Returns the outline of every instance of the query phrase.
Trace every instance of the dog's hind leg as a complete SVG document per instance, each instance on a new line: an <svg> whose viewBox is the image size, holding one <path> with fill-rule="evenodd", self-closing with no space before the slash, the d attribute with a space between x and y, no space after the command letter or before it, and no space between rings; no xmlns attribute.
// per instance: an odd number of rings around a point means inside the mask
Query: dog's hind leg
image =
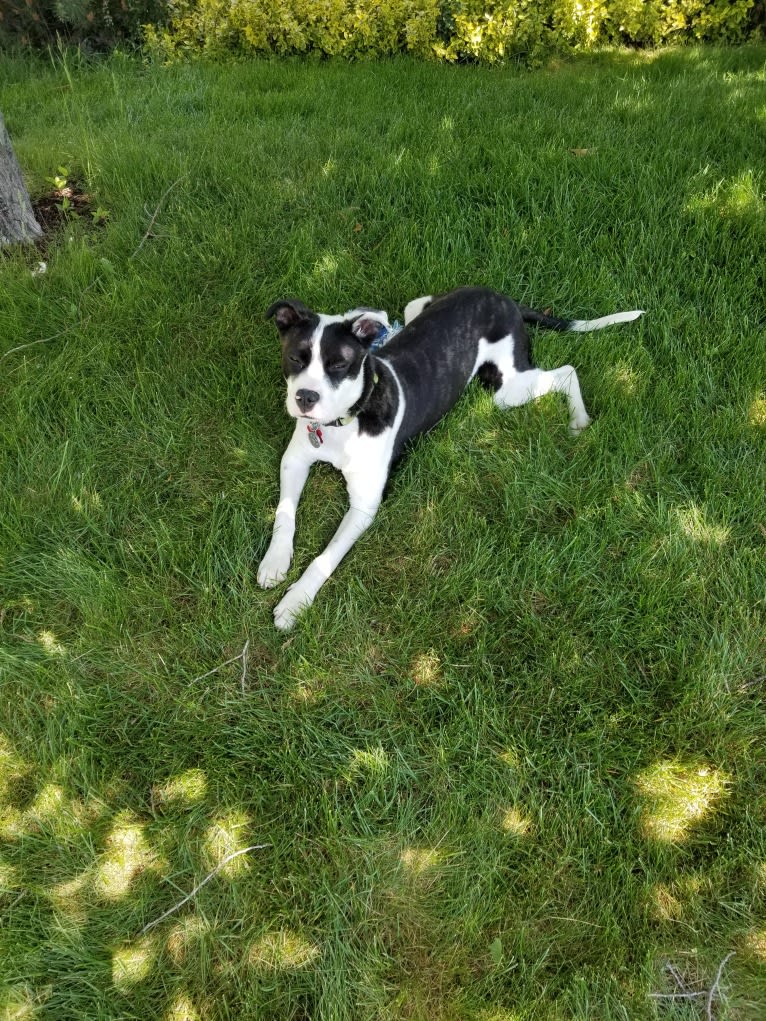
<svg viewBox="0 0 766 1021"><path fill-rule="evenodd" d="M514 370L506 371L505 365L498 365L503 380L495 393L494 400L500 408L516 407L521 406L550 392L559 392L566 395L569 408L569 428L574 433L580 433L591 421L584 404L576 371L573 366L567 365L551 370L535 368L520 372Z"/></svg>

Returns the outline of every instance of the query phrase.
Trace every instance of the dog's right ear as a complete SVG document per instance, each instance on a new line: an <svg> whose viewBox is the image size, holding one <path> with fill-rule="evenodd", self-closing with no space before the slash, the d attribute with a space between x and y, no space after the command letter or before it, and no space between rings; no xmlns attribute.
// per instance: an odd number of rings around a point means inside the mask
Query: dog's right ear
<svg viewBox="0 0 766 1021"><path fill-rule="evenodd" d="M312 314L310 309L297 299L283 299L272 304L265 314L267 319L274 317L276 326L280 332L284 332L291 327L308 321Z"/></svg>
<svg viewBox="0 0 766 1021"><path fill-rule="evenodd" d="M391 328L386 312L382 310L376 310L368 308L358 308L346 313L344 317L347 321L351 321L351 330L356 339L365 346L371 345L377 338L390 332Z"/></svg>

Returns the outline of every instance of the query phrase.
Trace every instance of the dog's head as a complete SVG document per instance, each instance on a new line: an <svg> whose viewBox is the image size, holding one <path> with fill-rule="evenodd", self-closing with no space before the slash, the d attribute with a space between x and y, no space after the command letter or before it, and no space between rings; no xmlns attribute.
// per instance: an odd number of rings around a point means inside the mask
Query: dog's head
<svg viewBox="0 0 766 1021"><path fill-rule="evenodd" d="M298 300L286 299L274 303L267 311L267 318L273 317L280 335L283 371L287 380L287 409L290 415L326 424L348 415L363 395L365 386L364 366L372 343L382 330L389 327L386 312L368 309L356 309L343 315L331 316L315 313Z"/></svg>

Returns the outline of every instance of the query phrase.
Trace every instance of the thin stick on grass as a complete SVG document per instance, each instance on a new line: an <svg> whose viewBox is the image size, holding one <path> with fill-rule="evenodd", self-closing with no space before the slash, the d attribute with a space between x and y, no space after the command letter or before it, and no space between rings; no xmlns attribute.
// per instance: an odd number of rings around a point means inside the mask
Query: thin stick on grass
<svg viewBox="0 0 766 1021"><path fill-rule="evenodd" d="M653 992L648 994L651 999L675 1000L699 998L708 996L708 991L704 990L689 992L665 993L657 993Z"/></svg>
<svg viewBox="0 0 766 1021"><path fill-rule="evenodd" d="M190 893L156 919L145 926L141 931L141 936L149 931L169 916L174 913L195 896L203 886L219 872L224 866L237 857L255 850L263 849L272 845L268 844L259 844L250 846L227 855Z"/></svg>
<svg viewBox="0 0 766 1021"><path fill-rule="evenodd" d="M40 339L35 341L16 346L4 353L0 357L0 361L15 353L30 347L50 342L71 331L77 324L72 325L57 333L49 337Z"/></svg>
<svg viewBox="0 0 766 1021"><path fill-rule="evenodd" d="M44 344L51 342L79 327L85 327L91 319L90 315L86 320L82 321L78 320L62 330L51 336L17 346L0 355L0 361L13 354L33 346Z"/></svg>
<svg viewBox="0 0 766 1021"><path fill-rule="evenodd" d="M242 662L242 673L240 682L242 694L245 694L245 686L247 670L249 646L249 639L247 639L244 646L241 654Z"/></svg>
<svg viewBox="0 0 766 1021"><path fill-rule="evenodd" d="M241 680L241 687L244 694L244 688L247 666L247 662L249 647L249 639L247 639L241 652L236 656L229 659L203 674L193 679L190 683L194 684L218 672L228 666L238 661L242 660L243 666Z"/></svg>
<svg viewBox="0 0 766 1021"><path fill-rule="evenodd" d="M225 668L225 667L238 661L242 658L242 652L240 654L224 662L203 674L196 677L189 683L194 684L216 673Z"/></svg>
<svg viewBox="0 0 766 1021"><path fill-rule="evenodd" d="M706 1005L706 1013L707 1021L713 1021L712 1006L721 978L724 967L735 953L733 950L725 957L719 966L715 980L708 994Z"/></svg>
<svg viewBox="0 0 766 1021"><path fill-rule="evenodd" d="M159 214L161 208L165 200L169 194L181 181L185 179L186 175L184 174L171 184L166 190L161 197L150 220L148 227L138 246L129 257L129 261L135 257L141 249L146 241L151 235L153 226Z"/></svg>
<svg viewBox="0 0 766 1021"><path fill-rule="evenodd" d="M101 277L97 276L81 293L77 305L77 320L62 330L51 336L17 346L4 353L0 358L2 360L15 353L30 347L51 342L79 327L85 327L89 323L92 316L88 316L85 320L79 320L80 309L83 297L94 287L99 283Z"/></svg>
<svg viewBox="0 0 766 1021"><path fill-rule="evenodd" d="M690 991L689 987L678 970L671 962L666 962L666 969L673 977L679 990L688 992Z"/></svg>
<svg viewBox="0 0 766 1021"><path fill-rule="evenodd" d="M666 967L675 980L681 991L674 993L650 993L649 997L653 999L670 1000L685 1000L706 998L706 1021L715 1021L713 1014L713 1002L717 994L724 967L736 952L732 951L720 963L716 977L710 989L694 991L689 990L686 984L676 969L669 962Z"/></svg>

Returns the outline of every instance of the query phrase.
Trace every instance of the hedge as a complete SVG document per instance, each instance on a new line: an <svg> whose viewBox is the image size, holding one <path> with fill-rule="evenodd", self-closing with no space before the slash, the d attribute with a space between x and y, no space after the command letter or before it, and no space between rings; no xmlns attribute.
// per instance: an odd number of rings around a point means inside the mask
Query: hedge
<svg viewBox="0 0 766 1021"><path fill-rule="evenodd" d="M587 49L613 44L647 47L681 41L734 43L758 32L764 5L762 0L283 0L170 0L168 27L147 29L147 40L151 48L167 57L193 53L249 52L263 54L313 53L325 56L372 57L404 52L454 61L474 60L492 63L515 57L531 62L545 52Z"/></svg>
<svg viewBox="0 0 766 1021"><path fill-rule="evenodd" d="M198 54L312 54L353 58L385 56L403 52L455 61L475 60L492 63L511 58L532 62L544 53L589 49L605 45L653 46L682 41L737 43L762 32L766 13L766 0L506 0L5 0L0 8L0 35L27 44L46 44L59 37L103 50L125 42L142 42L165 59Z"/></svg>

